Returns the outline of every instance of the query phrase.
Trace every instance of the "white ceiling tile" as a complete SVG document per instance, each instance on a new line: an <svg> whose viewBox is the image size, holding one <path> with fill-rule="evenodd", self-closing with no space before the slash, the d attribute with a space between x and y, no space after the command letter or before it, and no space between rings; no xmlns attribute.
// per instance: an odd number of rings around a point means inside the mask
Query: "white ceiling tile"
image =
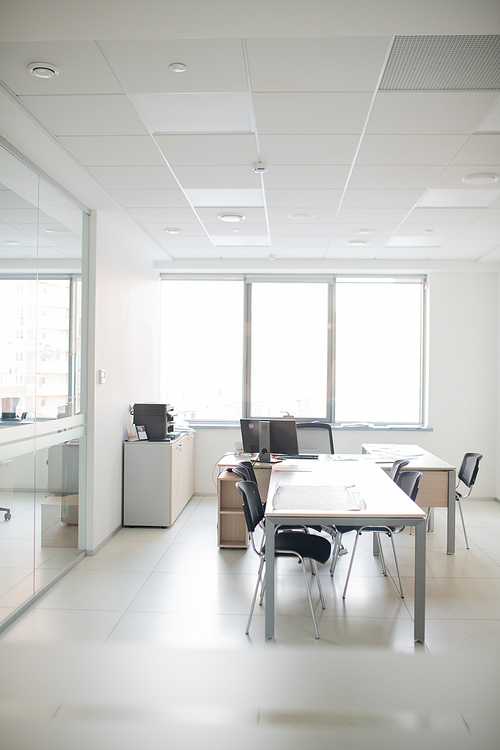
<svg viewBox="0 0 500 750"><path fill-rule="evenodd" d="M358 135L335 135L317 134L313 139L308 135L259 135L259 143L262 162L268 165L286 165L290 164L299 165L307 164L314 165L336 164L351 165L359 140Z"/></svg>
<svg viewBox="0 0 500 750"><path fill-rule="evenodd" d="M378 237L387 238L392 235L399 224L384 224L370 223L370 226L355 224L343 224L337 223L334 227L332 235L334 237L353 238L366 239L370 241ZM363 230L365 229L371 230L369 234L362 233L358 230Z"/></svg>
<svg viewBox="0 0 500 750"><path fill-rule="evenodd" d="M33 208L33 204L32 204L21 196L7 189L0 190L0 208Z"/></svg>
<svg viewBox="0 0 500 750"><path fill-rule="evenodd" d="M256 188L233 189L215 188L187 188L185 192L193 206L208 207L215 206L238 207L242 206L247 207L252 206L256 206L260 207L264 205L264 197L261 187Z"/></svg>
<svg viewBox="0 0 500 750"><path fill-rule="evenodd" d="M378 92L367 128L367 133L394 134L470 134L478 125L497 99L498 94L491 92L453 92L447 91L399 92Z"/></svg>
<svg viewBox="0 0 500 750"><path fill-rule="evenodd" d="M120 189L110 191L119 200L122 205L128 208L155 208L170 207L189 208L190 204L180 189L176 190L172 189L168 190L147 190Z"/></svg>
<svg viewBox="0 0 500 750"><path fill-rule="evenodd" d="M0 42L0 59L1 79L18 95L104 94L123 93L123 90L95 42L91 41L63 41L39 42L32 41L28 42ZM27 68L28 64L37 61L49 62L60 68L60 75L51 79L40 79L30 74Z"/></svg>
<svg viewBox="0 0 500 750"><path fill-rule="evenodd" d="M362 93L300 93L270 93L254 94L254 104L259 134L360 134L362 130L370 105L371 95Z"/></svg>
<svg viewBox="0 0 500 750"><path fill-rule="evenodd" d="M331 247L326 250L324 254L324 259L345 259L354 260L373 259L377 257L378 249L371 247L350 247L346 246L345 248L337 247Z"/></svg>
<svg viewBox="0 0 500 750"><path fill-rule="evenodd" d="M86 166L92 167L97 166L120 166L124 165L143 166L151 166L164 164L163 158L149 136L68 136L60 139L76 157Z"/></svg>
<svg viewBox="0 0 500 750"><path fill-rule="evenodd" d="M482 132L492 132L500 133L500 98L496 104L491 111L487 114L485 118L477 128L477 131Z"/></svg>
<svg viewBox="0 0 500 750"><path fill-rule="evenodd" d="M362 236L360 235L344 237L333 235L328 244L328 248L335 248L339 249L346 248L356 248L363 247L372 249L385 247L388 237L369 235L371 236ZM367 244L363 246L350 244L350 242L359 242L366 242Z"/></svg>
<svg viewBox="0 0 500 750"><path fill-rule="evenodd" d="M217 247L242 247L240 246L251 247L257 246L261 247L264 246L269 247L270 243L268 235L239 236L219 235L211 235L211 238Z"/></svg>
<svg viewBox="0 0 500 750"><path fill-rule="evenodd" d="M167 166L111 166L107 167L94 167L89 170L104 186L111 190L115 189L118 190L153 190L178 189L178 185L170 170Z"/></svg>
<svg viewBox="0 0 500 750"><path fill-rule="evenodd" d="M227 133L225 134L156 135L155 139L166 159L172 166L183 165L223 165L244 164L252 165L258 161L255 133Z"/></svg>
<svg viewBox="0 0 500 750"><path fill-rule="evenodd" d="M69 136L82 135L86 136L105 135L147 135L147 131L132 105L125 95L89 95L67 96L26 96L22 98L27 107L54 133L59 136Z"/></svg>
<svg viewBox="0 0 500 750"><path fill-rule="evenodd" d="M155 224L161 222L166 222L165 226L177 226L177 223L196 223L196 217L192 209L164 208L137 208L135 209L129 209L129 213L141 223L148 224Z"/></svg>
<svg viewBox="0 0 500 750"><path fill-rule="evenodd" d="M346 192L342 204L342 208L412 208L424 193L424 189L400 189L396 190L384 189L353 189L349 188Z"/></svg>
<svg viewBox="0 0 500 750"><path fill-rule="evenodd" d="M408 218L408 223L426 224L429 228L435 225L444 224L448 225L452 224L465 225L478 218L483 210L479 208L417 208L413 210Z"/></svg>
<svg viewBox="0 0 500 750"><path fill-rule="evenodd" d="M338 37L323 38L290 38L248 39L247 43L253 91L373 91L375 86L391 41L390 37Z"/></svg>
<svg viewBox="0 0 500 750"><path fill-rule="evenodd" d="M194 213L191 213L191 222L175 221L176 216L173 215L174 221L166 221L159 223L142 222L145 229L153 236L158 239L162 237L168 237L170 242L170 237L174 238L181 236L188 236L192 237L196 236L207 235L202 225L196 219ZM182 234L180 235L169 235L165 232L167 228L177 228L181 230Z"/></svg>
<svg viewBox="0 0 500 750"><path fill-rule="evenodd" d="M248 87L241 39L183 39L108 41L99 42L116 75L128 93L205 92L219 92L246 91ZM177 73L170 70L168 66L175 62L181 62L187 65L187 70L183 73Z"/></svg>
<svg viewBox="0 0 500 750"><path fill-rule="evenodd" d="M393 247L395 248L386 247L377 254L377 258L381 259L402 260L424 260L430 257L434 251L434 248L420 247L413 247L405 248Z"/></svg>
<svg viewBox="0 0 500 750"><path fill-rule="evenodd" d="M304 248L311 247L327 247L328 237L306 236L283 236L275 235L271 230L272 243L273 247L300 247Z"/></svg>
<svg viewBox="0 0 500 750"><path fill-rule="evenodd" d="M386 247L406 247L410 248L415 247L440 247L447 239L446 235L437 236L433 234L428 236L420 236L422 235L411 236L397 235L388 239L386 243Z"/></svg>
<svg viewBox="0 0 500 750"><path fill-rule="evenodd" d="M222 259L251 259L255 258L259 259L263 258L267 258L271 251L269 247L262 247L250 246L242 247L231 246L227 247L218 247L217 251Z"/></svg>
<svg viewBox="0 0 500 750"><path fill-rule="evenodd" d="M215 189L251 188L256 189L261 189L261 179L259 175L253 172L251 166L176 166L174 171L181 185L186 189L194 188Z"/></svg>
<svg viewBox="0 0 500 750"><path fill-rule="evenodd" d="M188 236L177 235L173 236L165 235L161 237L153 235L160 245L166 249L167 249L170 254L171 249L178 247L213 247L213 244L205 233L195 236L192 235Z"/></svg>
<svg viewBox="0 0 500 750"><path fill-rule="evenodd" d="M264 176L264 183L266 188L275 189L298 188L296 189L307 188L341 189L345 185L349 172L349 167L332 165L324 166L291 165L289 166L271 166Z"/></svg>
<svg viewBox="0 0 500 750"><path fill-rule="evenodd" d="M197 207L196 212L205 225L214 224L214 225L229 226L233 230L234 224L230 225L219 220L218 216L222 214L231 213L235 213L245 216L245 220L238 225L244 227L250 224L258 224L265 225L266 221L264 208L260 207L243 207L236 210L233 206L222 205L218 207ZM221 234L224 232L220 231L217 233Z"/></svg>
<svg viewBox="0 0 500 750"><path fill-rule="evenodd" d="M460 190L475 191L483 190L481 191L496 190L499 197L500 195L500 156L497 165L486 168L482 165L476 165L460 166L456 165L450 166L443 170L439 177L432 186L434 188L448 188ZM475 186L463 182L462 178L470 175L481 174L496 174L498 182L483 186Z"/></svg>
<svg viewBox="0 0 500 750"><path fill-rule="evenodd" d="M452 161L453 165L479 165L486 166L500 164L500 134L476 134L471 136L456 155Z"/></svg>
<svg viewBox="0 0 500 750"><path fill-rule="evenodd" d="M192 246L184 248L177 246L178 247L168 249L168 255L175 259L186 259L190 258L209 259L217 259L221 257L217 249L213 247L200 247Z"/></svg>
<svg viewBox="0 0 500 750"><path fill-rule="evenodd" d="M273 247L272 252L276 259L298 259L313 260L323 259L325 252L323 248L293 248L289 247L281 248Z"/></svg>
<svg viewBox="0 0 500 750"><path fill-rule="evenodd" d="M458 237L456 236L450 239L443 244L443 248L450 249L472 248L477 249L483 248L484 249L494 249L500 245L500 235L495 236L469 237Z"/></svg>
<svg viewBox="0 0 500 750"><path fill-rule="evenodd" d="M467 237L471 238L482 237L500 237L500 224L481 224L474 222L465 227L455 235L458 237ZM458 227L455 227L455 232L456 230Z"/></svg>
<svg viewBox="0 0 500 750"><path fill-rule="evenodd" d="M446 165L453 157L466 140L466 136L445 134L435 135L378 135L373 134L364 136L356 161L357 165Z"/></svg>
<svg viewBox="0 0 500 750"><path fill-rule="evenodd" d="M407 208L383 208L379 209L371 208L342 208L339 213L337 220L339 224L354 224L368 227L372 224L398 224L404 220L408 212Z"/></svg>
<svg viewBox="0 0 500 750"><path fill-rule="evenodd" d="M500 226L500 208L489 208L473 218L469 221L474 221L478 224L486 224Z"/></svg>
<svg viewBox="0 0 500 750"><path fill-rule="evenodd" d="M481 256L478 260L481 262L496 263L500 262L500 248L489 252L488 252L483 256Z"/></svg>
<svg viewBox="0 0 500 750"><path fill-rule="evenodd" d="M294 208L295 212L299 209L314 213L313 209L334 209L338 207L342 194L342 190L321 190L317 188L311 189L271 189L266 186L266 202L269 208L282 208L289 209L290 214Z"/></svg>
<svg viewBox="0 0 500 750"><path fill-rule="evenodd" d="M313 215L313 219L296 220L290 219L289 214L298 212L295 207L291 210L288 208L268 208L269 221L274 223L289 224L293 227L299 223L302 225L323 224L333 224L336 216L336 208L329 209L327 208L307 208L306 212Z"/></svg>
<svg viewBox="0 0 500 750"><path fill-rule="evenodd" d="M270 226L272 235L275 236L281 236L320 237L327 238L332 234L333 224L303 223L299 221L290 221L286 224L271 222Z"/></svg>
<svg viewBox="0 0 500 750"><path fill-rule="evenodd" d="M385 166L380 165L376 166L355 166L349 184L351 189L422 189L427 188L438 176L441 170L441 166L417 166L413 165L405 166Z"/></svg>
<svg viewBox="0 0 500 750"><path fill-rule="evenodd" d="M499 191L494 189L463 188L461 189L432 189L428 190L418 203L419 208L431 207L432 208L477 208L475 207L486 208L499 196Z"/></svg>
<svg viewBox="0 0 500 750"><path fill-rule="evenodd" d="M240 223L236 226L228 223L219 221L218 223L207 223L204 225L206 230L211 237L224 236L238 238L238 243L240 243L240 239L251 237L263 236L268 234L267 226L265 222L261 223L249 223L246 221Z"/></svg>
<svg viewBox="0 0 500 750"><path fill-rule="evenodd" d="M467 248L442 248L433 251L429 257L436 260L477 260L486 254L488 251L483 248L479 248L471 246Z"/></svg>
<svg viewBox="0 0 500 750"><path fill-rule="evenodd" d="M137 94L131 97L154 133L160 134L173 133L247 133L252 131L252 124L249 95L245 93L203 93L155 94Z"/></svg>
<svg viewBox="0 0 500 750"><path fill-rule="evenodd" d="M455 234L461 225L453 224L417 224L407 221L400 226L395 233L395 236L413 236L428 237L434 235L445 237Z"/></svg>

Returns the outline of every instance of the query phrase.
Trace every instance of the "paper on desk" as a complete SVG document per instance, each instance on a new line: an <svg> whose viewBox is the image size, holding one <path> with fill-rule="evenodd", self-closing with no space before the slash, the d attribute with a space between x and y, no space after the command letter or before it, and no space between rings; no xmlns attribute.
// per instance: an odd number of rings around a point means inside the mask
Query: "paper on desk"
<svg viewBox="0 0 500 750"><path fill-rule="evenodd" d="M366 509L366 504L360 492L353 488L348 488L340 486L289 486L283 485L278 488L273 499L273 509L278 510L300 510L327 511L357 511Z"/></svg>
<svg viewBox="0 0 500 750"><path fill-rule="evenodd" d="M303 464L296 464L285 463L281 464L273 465L273 471L286 472L310 472L313 470L305 467Z"/></svg>

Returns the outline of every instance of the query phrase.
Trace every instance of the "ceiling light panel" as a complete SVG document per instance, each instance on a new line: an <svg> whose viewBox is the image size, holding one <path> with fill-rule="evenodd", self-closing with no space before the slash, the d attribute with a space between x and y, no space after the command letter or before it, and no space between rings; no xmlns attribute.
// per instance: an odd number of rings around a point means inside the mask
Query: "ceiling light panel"
<svg viewBox="0 0 500 750"><path fill-rule="evenodd" d="M262 134L356 134L361 133L371 101L371 93L299 93L257 93L253 96L258 132Z"/></svg>
<svg viewBox="0 0 500 750"><path fill-rule="evenodd" d="M389 47L390 37L339 37L330 38L292 38L248 39L247 45L253 89L260 92L267 91L349 91L370 91L375 88L378 75Z"/></svg>
<svg viewBox="0 0 500 750"><path fill-rule="evenodd" d="M154 138L169 164L173 166L184 165L214 165L252 164L257 161L258 156L255 135L251 133L232 133L228 134L158 135Z"/></svg>
<svg viewBox="0 0 500 750"><path fill-rule="evenodd" d="M164 165L164 160L149 136L65 136L60 139L76 157L86 166L121 166L125 165L136 166L145 166Z"/></svg>
<svg viewBox="0 0 500 750"><path fill-rule="evenodd" d="M468 135L477 128L478 123L481 122L498 98L498 93L490 92L454 92L441 91L437 92L378 92L367 127L367 134L461 134Z"/></svg>
<svg viewBox="0 0 500 750"><path fill-rule="evenodd" d="M450 166L444 170L436 181L432 185L433 188L456 188L462 191L476 191L480 189L488 191L500 189L500 154L499 154L497 167L490 168L486 171L484 165L468 165L460 166L456 165ZM498 180L478 180L476 185L474 181L469 184L463 178L474 175L486 175L496 176Z"/></svg>
<svg viewBox="0 0 500 750"><path fill-rule="evenodd" d="M430 189L419 202L419 208L424 208L428 207L433 208L473 208L480 207L485 208L500 197L500 191L497 189L464 189Z"/></svg>
<svg viewBox="0 0 500 750"><path fill-rule="evenodd" d="M247 93L153 93L151 94L137 94L131 97L145 118L154 133L228 133L249 132L253 131L250 109L249 97Z"/></svg>
<svg viewBox="0 0 500 750"><path fill-rule="evenodd" d="M8 87L19 96L27 95L112 94L123 94L123 90L94 41L48 42L31 42L0 42L0 61L1 77ZM50 79L39 79L29 74L26 65L33 60L45 60L55 64L62 71L57 77Z"/></svg>
<svg viewBox="0 0 500 750"><path fill-rule="evenodd" d="M35 115L54 133L59 136L70 136L81 135L90 136L113 135L147 135L147 131L127 97L123 95L108 95L88 96L29 96L21 97L24 102Z"/></svg>
<svg viewBox="0 0 500 750"><path fill-rule="evenodd" d="M256 188L187 188L185 192L193 206L200 207L215 207L219 206L234 207L242 206L257 207L262 207L264 204L264 197L261 187Z"/></svg>
<svg viewBox="0 0 500 750"><path fill-rule="evenodd" d="M165 40L104 41L99 43L111 66L127 93L224 92L246 91L248 87L242 47L240 39L188 39L182 40L171 39ZM187 65L187 71L182 74L172 72L169 68L170 63L180 61Z"/></svg>
<svg viewBox="0 0 500 750"><path fill-rule="evenodd" d="M151 190L178 189L178 185L171 172L167 166L136 166L117 166L93 167L89 171L93 174L109 189L138 190Z"/></svg>
<svg viewBox="0 0 500 750"><path fill-rule="evenodd" d="M222 214L243 214L245 217L244 223L246 232L248 225L266 225L266 215L263 207L256 207L240 206L236 207L229 205L223 205L218 207L197 207L196 212L205 226L214 225L218 225L219 229L215 233L223 233L222 228L223 225L217 217ZM234 224L230 228L232 232ZM240 227L243 225L240 223Z"/></svg>

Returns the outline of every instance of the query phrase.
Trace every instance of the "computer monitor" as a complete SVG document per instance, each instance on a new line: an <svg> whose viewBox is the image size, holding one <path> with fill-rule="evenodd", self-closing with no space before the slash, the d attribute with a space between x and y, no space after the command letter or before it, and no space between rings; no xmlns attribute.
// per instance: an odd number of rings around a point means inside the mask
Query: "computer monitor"
<svg viewBox="0 0 500 750"><path fill-rule="evenodd" d="M242 436L243 446L245 453L257 453L261 454L263 451L262 438L267 433L261 429L260 424L262 422L269 424L269 438L270 452L285 455L298 455L298 445L296 424L294 420L278 419L273 420L241 419L240 423ZM268 456L266 460L270 460Z"/></svg>

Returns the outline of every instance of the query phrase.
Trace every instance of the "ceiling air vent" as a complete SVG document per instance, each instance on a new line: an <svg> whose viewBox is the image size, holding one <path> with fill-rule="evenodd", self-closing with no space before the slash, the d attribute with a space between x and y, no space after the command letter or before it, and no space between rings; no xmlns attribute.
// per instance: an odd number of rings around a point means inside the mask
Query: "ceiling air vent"
<svg viewBox="0 0 500 750"><path fill-rule="evenodd" d="M392 91L424 91L439 90L462 91L477 91L500 90L500 35L439 35L435 36L397 36L394 41L379 90Z"/></svg>

